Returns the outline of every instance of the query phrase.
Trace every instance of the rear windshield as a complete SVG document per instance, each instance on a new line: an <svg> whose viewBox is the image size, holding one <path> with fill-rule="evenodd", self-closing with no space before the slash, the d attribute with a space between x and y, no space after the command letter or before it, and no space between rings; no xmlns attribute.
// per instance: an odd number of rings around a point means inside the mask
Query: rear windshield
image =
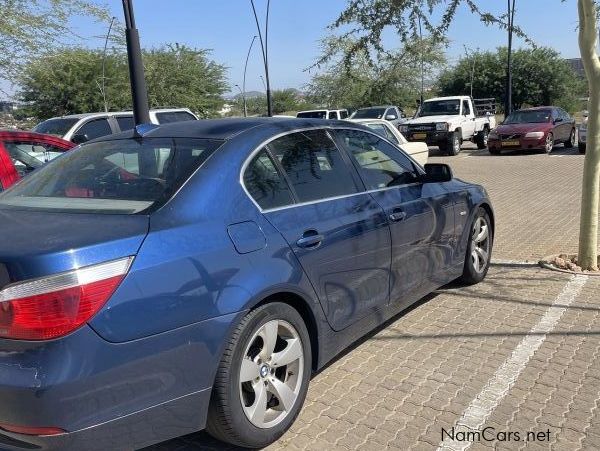
<svg viewBox="0 0 600 451"><path fill-rule="evenodd" d="M67 153L44 166L10 189L0 194L0 207L45 211L127 214L148 213L166 202L189 177L222 143L223 141L199 139L157 139L107 141L87 144Z"/></svg>
<svg viewBox="0 0 600 451"><path fill-rule="evenodd" d="M297 113L297 118L308 118L325 119L327 115L327 111L310 111L306 112L303 112Z"/></svg>
<svg viewBox="0 0 600 451"><path fill-rule="evenodd" d="M43 122L35 126L33 129L34 132L53 135L57 136L62 137L78 122L78 119L70 118L59 118L55 119L50 119Z"/></svg>
<svg viewBox="0 0 600 451"><path fill-rule="evenodd" d="M178 122L188 121L197 119L194 116L188 112L182 111L173 111L171 112L165 112L155 113L159 124L164 124Z"/></svg>

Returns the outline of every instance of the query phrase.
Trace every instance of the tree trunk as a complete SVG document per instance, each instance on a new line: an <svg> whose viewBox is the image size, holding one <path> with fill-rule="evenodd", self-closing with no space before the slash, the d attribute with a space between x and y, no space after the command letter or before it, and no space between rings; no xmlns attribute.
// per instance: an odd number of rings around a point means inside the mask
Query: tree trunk
<svg viewBox="0 0 600 451"><path fill-rule="evenodd" d="M594 0L578 0L579 24L579 44L582 59L589 86L589 111L586 154L584 164L582 187L581 212L578 263L585 270L597 269L598 245L598 217L600 186L600 61L597 52L597 40L598 36L597 23L597 8Z"/></svg>

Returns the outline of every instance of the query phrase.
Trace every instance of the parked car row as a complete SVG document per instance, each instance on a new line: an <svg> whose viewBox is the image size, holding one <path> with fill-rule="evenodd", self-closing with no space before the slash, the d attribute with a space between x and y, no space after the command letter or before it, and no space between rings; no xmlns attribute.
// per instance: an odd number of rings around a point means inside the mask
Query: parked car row
<svg viewBox="0 0 600 451"><path fill-rule="evenodd" d="M130 130L134 128L134 119L132 110L123 112L91 113L63 116L49 119L40 123L33 128L34 132L59 136L65 140L80 144L97 138ZM189 109L185 108L150 109L150 119L153 124L164 124L199 119Z"/></svg>

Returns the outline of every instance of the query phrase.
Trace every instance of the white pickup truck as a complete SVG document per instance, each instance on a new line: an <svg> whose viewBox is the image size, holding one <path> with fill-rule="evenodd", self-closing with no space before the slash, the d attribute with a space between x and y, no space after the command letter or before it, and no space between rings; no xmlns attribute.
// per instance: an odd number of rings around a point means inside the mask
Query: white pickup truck
<svg viewBox="0 0 600 451"><path fill-rule="evenodd" d="M446 152L450 155L457 155L460 151L463 141L471 141L477 144L478 148L483 149L487 147L487 138L490 131L496 127L495 112L495 99L473 99L468 96L435 97L424 101L413 118L399 126L400 131L408 141L420 141L432 146L438 146L442 152Z"/></svg>

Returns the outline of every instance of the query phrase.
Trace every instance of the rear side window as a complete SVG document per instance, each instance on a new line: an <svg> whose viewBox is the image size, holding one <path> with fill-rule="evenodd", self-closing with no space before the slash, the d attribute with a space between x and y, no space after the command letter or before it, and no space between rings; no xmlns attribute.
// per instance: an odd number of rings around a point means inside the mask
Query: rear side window
<svg viewBox="0 0 600 451"><path fill-rule="evenodd" d="M294 133L277 139L268 144L269 150L279 161L300 202L305 202L328 198L357 192L350 170L343 160L341 155L334 142L324 130L312 130L304 132Z"/></svg>
<svg viewBox="0 0 600 451"><path fill-rule="evenodd" d="M244 173L244 184L250 195L259 205L263 209L270 209L292 204L294 201L289 187L284 179L278 171L275 164L265 150L262 150L252 159Z"/></svg>
<svg viewBox="0 0 600 451"><path fill-rule="evenodd" d="M164 124L178 122L188 121L197 119L193 115L188 112L182 111L175 111L171 112L165 112L155 113L159 124Z"/></svg>
<svg viewBox="0 0 600 451"><path fill-rule="evenodd" d="M333 111L328 113L328 119L338 119L337 114L337 112Z"/></svg>
<svg viewBox="0 0 600 451"><path fill-rule="evenodd" d="M118 124L119 128L122 132L125 131L132 130L134 127L134 120L133 116L121 116L115 118Z"/></svg>
<svg viewBox="0 0 600 451"><path fill-rule="evenodd" d="M308 118L325 119L328 112L324 111L306 111L308 112L303 112L297 113L297 118Z"/></svg>
<svg viewBox="0 0 600 451"><path fill-rule="evenodd" d="M92 120L86 123L77 130L74 134L81 135L86 135L88 140L92 140L100 137L112 134L112 130L107 119L103 118L104 119L98 119Z"/></svg>
<svg viewBox="0 0 600 451"><path fill-rule="evenodd" d="M85 212L124 214L145 213L165 203L204 161L221 145L221 141L198 139L149 139L139 140L129 139L86 144L47 164L13 187L0 195L0 206L47 211Z"/></svg>
<svg viewBox="0 0 600 451"><path fill-rule="evenodd" d="M79 119L67 118L59 118L55 119L50 119L43 122L35 126L33 129L34 132L53 135L57 136L62 137L77 123Z"/></svg>

